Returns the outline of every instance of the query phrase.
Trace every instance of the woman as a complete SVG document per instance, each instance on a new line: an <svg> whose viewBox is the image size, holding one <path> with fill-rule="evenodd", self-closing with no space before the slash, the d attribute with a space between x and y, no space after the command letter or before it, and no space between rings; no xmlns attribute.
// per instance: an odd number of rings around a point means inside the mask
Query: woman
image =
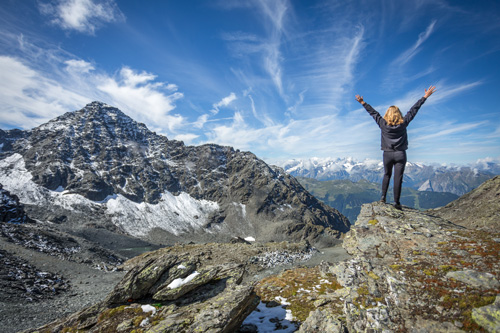
<svg viewBox="0 0 500 333"><path fill-rule="evenodd" d="M388 189L393 167L394 167L394 194L395 208L401 210L402 208L400 201L401 191L403 179L403 175L407 159L406 155L406 151L408 147L408 141L406 128L416 115L418 111L427 98L435 92L435 86L430 86L429 89L425 89L425 93L423 97L415 103L404 117L398 107L394 106L390 106L383 117L368 104L364 101L362 96L356 95L356 100L363 105L366 110L375 120L381 130L381 149L383 150L384 176L382 184L382 193L381 202L386 203L386 194Z"/></svg>

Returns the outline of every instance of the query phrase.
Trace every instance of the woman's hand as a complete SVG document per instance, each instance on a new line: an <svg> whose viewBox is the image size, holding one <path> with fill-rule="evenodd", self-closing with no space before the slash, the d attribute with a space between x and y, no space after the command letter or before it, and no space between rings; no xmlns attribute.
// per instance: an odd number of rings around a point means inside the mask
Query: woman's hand
<svg viewBox="0 0 500 333"><path fill-rule="evenodd" d="M363 97L359 95L355 95L356 100L363 105L367 102L364 102Z"/></svg>
<svg viewBox="0 0 500 333"><path fill-rule="evenodd" d="M425 89L425 92L424 97L427 98L429 97L435 92L436 88L435 86L430 86L429 89Z"/></svg>

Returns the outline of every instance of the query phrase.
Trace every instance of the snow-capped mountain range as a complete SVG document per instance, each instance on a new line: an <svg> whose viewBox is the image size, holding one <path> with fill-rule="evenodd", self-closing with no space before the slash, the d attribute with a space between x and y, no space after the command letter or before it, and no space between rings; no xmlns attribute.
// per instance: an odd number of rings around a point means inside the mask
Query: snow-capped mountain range
<svg viewBox="0 0 500 333"><path fill-rule="evenodd" d="M234 236L251 237L261 240L302 239L317 240L324 235L337 236L349 229L349 221L337 211L323 204L311 195L292 177L279 168L270 166L252 154L217 145L188 146L152 132L117 109L100 102L92 102L79 111L69 112L31 130L0 130L0 184L23 202L29 216L40 221L48 221L68 228L97 227L144 238L157 243L166 243L184 240L217 240Z"/></svg>
<svg viewBox="0 0 500 333"><path fill-rule="evenodd" d="M420 163L407 162L404 177L404 185L423 191L448 192L456 194L460 196L475 188L488 179L500 174L500 162L492 160L479 160L474 165L465 166L427 165ZM348 179L355 182L364 179L373 182L380 183L383 177L383 161L367 159L363 161L358 161L351 158L311 158L309 159L293 159L279 164L286 172L294 176L313 178L319 180L329 180Z"/></svg>

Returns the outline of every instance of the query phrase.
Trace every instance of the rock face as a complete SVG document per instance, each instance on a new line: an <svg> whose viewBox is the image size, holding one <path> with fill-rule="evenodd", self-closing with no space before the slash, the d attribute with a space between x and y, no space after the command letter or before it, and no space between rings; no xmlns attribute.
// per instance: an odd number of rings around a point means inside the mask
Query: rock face
<svg viewBox="0 0 500 333"><path fill-rule="evenodd" d="M268 165L251 153L211 144L200 146L185 146L182 142L171 140L148 130L145 125L134 121L117 109L99 102L92 102L79 111L70 112L29 131L0 131L0 181L8 191L18 196L32 218L72 227L98 226L163 244L184 240L228 240L234 236L251 236L260 241L272 240L295 240L306 239L317 242L338 237L349 229L348 220L337 211L323 204L311 195L292 177L279 168Z"/></svg>
<svg viewBox="0 0 500 333"><path fill-rule="evenodd" d="M437 209L429 210L430 214L436 215L460 225L470 228L479 228L487 230L498 231L500 227L500 176L497 176L481 184L482 185L445 206Z"/></svg>
<svg viewBox="0 0 500 333"><path fill-rule="evenodd" d="M343 247L354 257L337 265L324 264L320 267L324 274L334 275L342 288L338 288L322 296L323 300L301 326L300 332L364 332L368 331L443 332L478 331L481 327L491 332L497 332L500 328L500 320L497 303L493 304L500 293L500 234L469 230L441 219L405 208L401 211L395 210L392 206L378 203L364 205L355 225L346 236Z"/></svg>
<svg viewBox="0 0 500 333"><path fill-rule="evenodd" d="M254 275L265 270L256 258L266 256L266 254L280 252L282 256L299 255L309 251L307 243L291 244L283 242L264 245L254 245L242 243L187 245L165 248L136 257L126 262L123 267L129 270L125 277L103 301L82 311L30 332L58 332L64 329L68 331L103 332L164 332L236 332L243 321L259 303L254 290Z"/></svg>
<svg viewBox="0 0 500 333"><path fill-rule="evenodd" d="M25 213L23 205L19 202L19 198L15 195L13 195L8 191L4 190L2 185L0 183L0 222L15 223L28 223L32 221Z"/></svg>

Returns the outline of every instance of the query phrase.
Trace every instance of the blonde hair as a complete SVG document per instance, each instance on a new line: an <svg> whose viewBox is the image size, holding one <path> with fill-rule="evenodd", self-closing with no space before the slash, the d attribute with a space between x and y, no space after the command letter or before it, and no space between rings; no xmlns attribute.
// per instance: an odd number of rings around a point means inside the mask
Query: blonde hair
<svg viewBox="0 0 500 333"><path fill-rule="evenodd" d="M385 119L387 124L391 126L398 125L402 124L404 121L402 114L400 110L397 106L390 106L387 110L384 116L384 120Z"/></svg>

